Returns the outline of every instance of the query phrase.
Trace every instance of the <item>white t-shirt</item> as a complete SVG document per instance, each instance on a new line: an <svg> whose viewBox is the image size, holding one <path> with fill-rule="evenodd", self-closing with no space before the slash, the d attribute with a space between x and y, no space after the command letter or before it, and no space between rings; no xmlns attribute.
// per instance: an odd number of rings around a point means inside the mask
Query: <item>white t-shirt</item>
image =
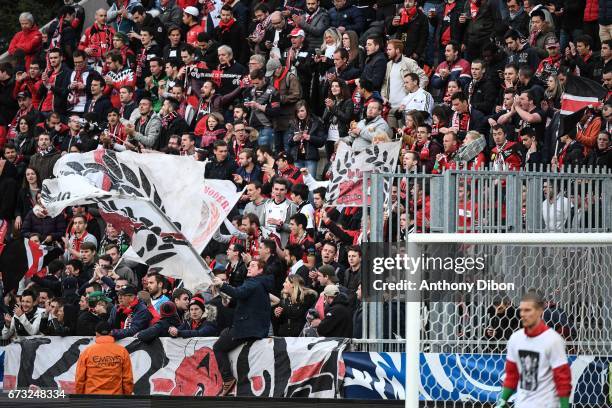
<svg viewBox="0 0 612 408"><path fill-rule="evenodd" d="M398 63L393 63L391 69L389 77L389 102L392 108L396 108L400 106L404 97L406 96L406 92L403 85L403 79L401 75L400 64Z"/></svg>
<svg viewBox="0 0 612 408"><path fill-rule="evenodd" d="M314 215L315 211L313 206L311 206L313 205L309 203L305 205L298 211L301 213L305 215L307 219L307 229L313 229L314 227Z"/></svg>
<svg viewBox="0 0 612 408"><path fill-rule="evenodd" d="M530 408L559 407L559 402L553 377L553 369L568 363L565 348L565 342L557 332L550 328L534 338L526 335L524 329L516 332L512 335L508 343L507 360L516 364L519 372L519 382L514 407L519 408Z"/></svg>
<svg viewBox="0 0 612 408"><path fill-rule="evenodd" d="M407 112L412 110L425 111L431 115L434 106L434 102L433 98L430 93L420 88L418 90L412 93L407 94L402 100L401 105L405 105L404 110Z"/></svg>
<svg viewBox="0 0 612 408"><path fill-rule="evenodd" d="M281 220L284 222L286 221L287 213L290 205L286 198L282 203L278 204L272 199L265 204L264 214L265 218L265 227L277 235L276 230L276 225L269 223L269 219Z"/></svg>

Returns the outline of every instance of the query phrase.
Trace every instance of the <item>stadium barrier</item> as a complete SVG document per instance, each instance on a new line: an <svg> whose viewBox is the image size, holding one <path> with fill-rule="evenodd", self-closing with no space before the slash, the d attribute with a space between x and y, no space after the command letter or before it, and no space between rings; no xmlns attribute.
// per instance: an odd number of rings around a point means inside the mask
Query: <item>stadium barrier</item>
<svg viewBox="0 0 612 408"><path fill-rule="evenodd" d="M369 347L375 343L368 340L353 340L349 346L348 341L336 339L302 338L271 338L249 344L231 356L239 380L238 397L297 398L340 398L352 400L403 400L406 377L406 358L404 352L368 352ZM136 396L214 397L221 387L221 380L211 348L215 338L172 339L162 338L148 344L132 339L121 340L132 356ZM466 403L493 404L500 390L504 365L504 354L444 353L422 353L420 357L421 369L419 385L421 401L425 403ZM79 351L91 344L92 337L32 337L6 347L4 392L17 389L63 389L67 395L74 393L74 378ZM571 355L570 360L573 378L573 404L594 407L607 407L606 393L612 357ZM402 347L404 342L387 341L389 347Z"/></svg>

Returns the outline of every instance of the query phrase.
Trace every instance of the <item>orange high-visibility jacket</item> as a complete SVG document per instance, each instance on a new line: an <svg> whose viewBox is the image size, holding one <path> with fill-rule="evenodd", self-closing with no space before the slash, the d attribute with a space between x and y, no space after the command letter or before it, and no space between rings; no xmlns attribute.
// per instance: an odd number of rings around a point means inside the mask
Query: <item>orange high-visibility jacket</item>
<svg viewBox="0 0 612 408"><path fill-rule="evenodd" d="M113 336L98 336L95 340L95 344L91 345L82 352L77 363L76 379L76 394L82 394L130 395L133 393L133 375L130 357L128 352L123 346L116 344Z"/></svg>

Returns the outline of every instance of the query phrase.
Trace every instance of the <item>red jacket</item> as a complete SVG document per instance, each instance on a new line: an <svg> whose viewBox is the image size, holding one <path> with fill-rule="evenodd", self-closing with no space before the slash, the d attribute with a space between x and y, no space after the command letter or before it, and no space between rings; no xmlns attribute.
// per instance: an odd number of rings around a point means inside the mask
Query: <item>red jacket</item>
<svg viewBox="0 0 612 408"><path fill-rule="evenodd" d="M584 19L583 17L584 22L590 22L597 21L598 19L598 9L599 7L598 0L586 0L585 8L584 13Z"/></svg>
<svg viewBox="0 0 612 408"><path fill-rule="evenodd" d="M39 75L38 79L33 79L28 75L24 81L15 81L15 87L13 91L13 98L17 98L17 94L27 89L31 93L32 99L32 106L37 109L38 109L42 100L41 95L41 90L43 86L43 82Z"/></svg>
<svg viewBox="0 0 612 408"><path fill-rule="evenodd" d="M21 31L15 34L9 45L8 53L13 56L17 50L20 49L25 53L26 72L29 68L29 66L32 59L40 49L42 45L42 35L38 28L35 24L31 29Z"/></svg>
<svg viewBox="0 0 612 408"><path fill-rule="evenodd" d="M501 153L499 145L494 147L491 152L491 163L495 164L502 161L505 168L506 166L508 170L520 170L522 165L522 157L519 149L519 145L517 142L507 141L501 148ZM506 171L506 168L502 169Z"/></svg>
<svg viewBox="0 0 612 408"><path fill-rule="evenodd" d="M86 48L90 48L94 51L89 55L90 59L100 60L108 51L112 49L112 41L115 31L111 26L105 26L102 28L98 27L97 23L94 23L91 27L87 28L81 39L78 49L85 51Z"/></svg>

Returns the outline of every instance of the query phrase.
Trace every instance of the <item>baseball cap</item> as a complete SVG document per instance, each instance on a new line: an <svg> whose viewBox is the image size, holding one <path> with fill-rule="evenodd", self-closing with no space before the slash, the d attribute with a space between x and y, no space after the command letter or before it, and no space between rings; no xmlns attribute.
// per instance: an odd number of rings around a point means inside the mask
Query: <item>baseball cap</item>
<svg viewBox="0 0 612 408"><path fill-rule="evenodd" d="M136 287L132 285L125 285L125 286L121 288L118 292L119 295L131 295L136 296L138 291Z"/></svg>
<svg viewBox="0 0 612 408"><path fill-rule="evenodd" d="M295 28L290 32L289 37L296 37L300 36L305 37L305 33L302 29L298 28Z"/></svg>
<svg viewBox="0 0 612 408"><path fill-rule="evenodd" d="M88 294L87 298L90 306L95 306L99 301L103 301L109 303L113 302L110 298L106 297L102 291L96 291Z"/></svg>
<svg viewBox="0 0 612 408"><path fill-rule="evenodd" d="M275 58L270 58L267 63L266 66L266 76L269 77L273 75L275 70L282 66L279 60Z"/></svg>
<svg viewBox="0 0 612 408"><path fill-rule="evenodd" d="M17 99L26 98L31 98L31 94L29 90L25 90L20 92L17 94Z"/></svg>
<svg viewBox="0 0 612 408"><path fill-rule="evenodd" d="M338 295L339 291L339 290L338 286L334 285L327 285L322 293L326 296L330 297L334 297Z"/></svg>
<svg viewBox="0 0 612 408"><path fill-rule="evenodd" d="M198 9L196 7L192 6L188 6L182 11L185 13L191 15L195 17L198 17L199 13Z"/></svg>

